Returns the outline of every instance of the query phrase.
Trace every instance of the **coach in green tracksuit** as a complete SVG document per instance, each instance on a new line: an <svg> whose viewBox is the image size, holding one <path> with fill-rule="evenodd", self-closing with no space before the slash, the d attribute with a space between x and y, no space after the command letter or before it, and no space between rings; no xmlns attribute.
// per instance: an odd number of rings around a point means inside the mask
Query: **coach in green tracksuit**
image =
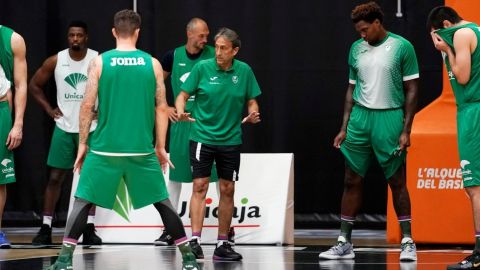
<svg viewBox="0 0 480 270"><path fill-rule="evenodd" d="M140 14L130 10L122 10L115 14L112 32L116 39L116 49L105 52L91 61L88 70L88 78L85 95L81 105L80 118L79 145L75 169L81 172L73 206L67 224L61 252L55 264L49 270L71 269L73 252L86 222L89 209L94 204L109 209L113 208L119 184L123 178L134 208L136 209L153 204L160 214L168 232L174 239L182 254L183 260L183 269L199 269L186 237L182 222L169 200L162 172L170 162L165 149L165 143L168 120L163 73L160 63L150 55L136 48L141 23ZM98 125L92 136L87 155L87 141L97 99L98 97ZM153 146L154 132L156 136L156 147Z"/></svg>
<svg viewBox="0 0 480 270"><path fill-rule="evenodd" d="M26 105L27 93L27 74L26 51L25 43L22 37L11 29L0 24L0 165L0 226L7 195L6 184L12 183L16 181L13 155L13 149L17 148L21 143L23 135L23 119ZM0 233L0 248L10 248L10 243L1 230ZM14 105L15 109L15 118L12 126L11 111L11 107ZM15 99L14 104L10 104L11 100L11 90L15 90Z"/></svg>
<svg viewBox="0 0 480 270"><path fill-rule="evenodd" d="M436 49L442 52L451 85L455 96L457 107L457 122L458 144L463 184L472 204L475 230L475 247L473 253L457 264L448 266L448 269L480 269L480 51L479 47L480 37L480 30L479 25L463 20L453 8L441 6L433 9L430 13L428 21L432 31L431 36Z"/></svg>
<svg viewBox="0 0 480 270"><path fill-rule="evenodd" d="M203 217L201 210L204 206L206 190L201 187L208 183L213 163L216 162L218 176L220 180L220 190L218 243L214 253L213 259L234 261L243 259L241 255L233 250L227 236L231 222L233 210L233 199L235 183L238 179L240 160L240 148L242 143L241 132L241 122L256 123L260 122L258 105L255 98L262 94L251 68L245 63L234 59L240 48L240 41L236 32L227 28L223 28L215 35L215 58L204 60L196 64L190 74L176 100L176 107L179 120L185 120L194 121L190 135L190 158L194 186L191 201L191 208L192 234L200 232L202 228ZM191 95L196 95L191 115L185 112L185 104ZM200 246L191 244L194 254L202 254ZM242 111L247 104L249 115L242 120Z"/></svg>

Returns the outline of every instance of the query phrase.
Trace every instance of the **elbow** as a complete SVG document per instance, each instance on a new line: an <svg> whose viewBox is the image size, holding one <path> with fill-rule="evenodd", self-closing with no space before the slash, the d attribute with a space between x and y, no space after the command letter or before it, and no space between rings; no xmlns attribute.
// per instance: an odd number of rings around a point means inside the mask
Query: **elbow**
<svg viewBox="0 0 480 270"><path fill-rule="evenodd" d="M158 104L156 107L156 112L161 113L167 113L168 105L165 103L161 103L163 104Z"/></svg>
<svg viewBox="0 0 480 270"><path fill-rule="evenodd" d="M83 104L82 102L81 108L81 112L83 112L90 113L94 111L94 108L95 104L93 103L88 103L84 102Z"/></svg>
<svg viewBox="0 0 480 270"><path fill-rule="evenodd" d="M462 85L466 85L469 81L469 77L463 76L458 76L457 78L457 82Z"/></svg>

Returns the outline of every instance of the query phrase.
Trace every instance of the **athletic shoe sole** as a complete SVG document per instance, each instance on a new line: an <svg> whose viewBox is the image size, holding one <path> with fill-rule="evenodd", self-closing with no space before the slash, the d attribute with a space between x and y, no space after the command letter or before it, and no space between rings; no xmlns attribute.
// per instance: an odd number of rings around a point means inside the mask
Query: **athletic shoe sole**
<svg viewBox="0 0 480 270"><path fill-rule="evenodd" d="M350 254L349 254L341 256L337 255L319 254L319 258L324 259L336 260L349 259L354 259L356 254L352 253Z"/></svg>

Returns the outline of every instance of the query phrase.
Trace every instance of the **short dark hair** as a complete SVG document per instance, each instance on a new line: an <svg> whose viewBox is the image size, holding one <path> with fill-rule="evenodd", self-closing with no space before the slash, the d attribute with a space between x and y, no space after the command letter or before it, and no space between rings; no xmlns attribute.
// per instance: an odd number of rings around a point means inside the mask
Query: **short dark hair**
<svg viewBox="0 0 480 270"><path fill-rule="evenodd" d="M136 12L132 10L125 9L118 12L114 15L114 27L117 34L124 37L127 36L132 36L135 31L136 30L140 28L141 23L141 19L140 15Z"/></svg>
<svg viewBox="0 0 480 270"><path fill-rule="evenodd" d="M377 3L372 1L364 4L359 5L354 8L351 13L351 18L354 24L355 24L362 20L366 22L371 23L377 19L382 23L383 23L383 18L384 14L380 7Z"/></svg>
<svg viewBox="0 0 480 270"><path fill-rule="evenodd" d="M238 34L233 30L225 27L224 27L220 29L219 30L217 34L216 34L214 39L215 41L221 36L228 40L232 43L232 47L235 48L240 48L241 46L241 41Z"/></svg>
<svg viewBox="0 0 480 270"><path fill-rule="evenodd" d="M458 23L463 20L463 18L459 16L459 15L453 8L446 6L439 6L434 8L430 11L430 12L428 16L427 23L427 28L429 32L432 28L436 29L440 29L444 28L443 23L444 19L445 20L449 21L454 24Z"/></svg>
<svg viewBox="0 0 480 270"><path fill-rule="evenodd" d="M87 24L83 21L79 20L74 20L69 23L68 28L69 30L72 27L76 27L83 28L86 34L88 34L88 28Z"/></svg>

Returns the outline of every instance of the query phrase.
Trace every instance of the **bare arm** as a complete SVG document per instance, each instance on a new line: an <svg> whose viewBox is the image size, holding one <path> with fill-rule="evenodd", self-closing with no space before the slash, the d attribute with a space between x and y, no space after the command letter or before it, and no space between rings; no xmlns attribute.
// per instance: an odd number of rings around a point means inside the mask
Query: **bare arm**
<svg viewBox="0 0 480 270"><path fill-rule="evenodd" d="M169 106L167 110L168 114L168 117L170 121L174 123L178 121L177 116L176 110L174 106L172 107ZM168 77L171 73L167 71L163 70L163 76L164 80L168 78Z"/></svg>
<svg viewBox="0 0 480 270"><path fill-rule="evenodd" d="M437 49L442 51L446 53L453 73L460 84L465 84L469 82L471 71L471 55L477 46L476 42L476 37L473 31L467 28L463 28L455 32L454 37L454 47L455 51L453 51L451 47L446 44L438 34L432 32L432 37L434 44Z"/></svg>
<svg viewBox="0 0 480 270"><path fill-rule="evenodd" d="M24 114L26 106L27 94L27 73L26 50L24 39L18 33L13 33L11 40L11 45L13 53L13 59L14 63L13 72L15 88L14 106L15 112L15 117L13 126L8 136L6 144L8 145L8 149L11 150L19 146L23 136L22 134Z"/></svg>
<svg viewBox="0 0 480 270"><path fill-rule="evenodd" d="M175 106L178 114L181 114L185 112L185 106L187 101L190 96L189 94L184 91L181 91L178 95L175 101Z"/></svg>
<svg viewBox="0 0 480 270"><path fill-rule="evenodd" d="M415 113L417 108L418 98L418 91L419 79L409 80L404 82L405 95L404 114L404 126L401 135L399 139L399 143L400 151L405 150L410 144L410 137L411 129Z"/></svg>
<svg viewBox="0 0 480 270"><path fill-rule="evenodd" d="M102 67L102 60L101 56L98 56L89 62L88 72L88 78L83 99L80 110L79 122L79 143L78 148L77 155L74 166L74 171L80 172L82 166L87 152L87 143L91 125L93 119L96 117L95 106L98 95L98 82L100 78Z"/></svg>
<svg viewBox="0 0 480 270"><path fill-rule="evenodd" d="M53 118L59 117L61 115L56 115L46 96L43 88L54 73L57 61L57 54L46 59L40 68L36 72L31 79L29 84L28 89L30 93L43 109Z"/></svg>
<svg viewBox="0 0 480 270"><path fill-rule="evenodd" d="M196 120L190 117L190 113L185 113L185 106L187 101L190 96L187 92L183 91L181 91L178 95L175 102L175 106L177 114L177 117L178 121L188 121L193 122Z"/></svg>
<svg viewBox="0 0 480 270"><path fill-rule="evenodd" d="M23 119L26 105L27 95L27 71L26 52L26 48L24 40L18 33L14 33L11 40L11 44L14 56L14 70L13 68L15 87L15 99L14 97L15 115L14 126L23 127Z"/></svg>
<svg viewBox="0 0 480 270"><path fill-rule="evenodd" d="M354 104L353 97L353 91L355 87L355 85L353 84L349 84L346 92L344 106L344 111L342 123L340 130L340 131L334 139L334 147L339 148L340 148L340 144L345 140L348 123L352 109Z"/></svg>
<svg viewBox="0 0 480 270"><path fill-rule="evenodd" d="M242 123L244 123L248 122L253 124L257 123L261 121L260 118L259 107L257 102L256 99L249 99L247 103L248 115L242 121Z"/></svg>
<svg viewBox="0 0 480 270"><path fill-rule="evenodd" d="M160 148L164 148L166 144L166 135L168 127L168 105L166 101L166 91L164 82L163 71L161 65L157 59L153 58L153 64L156 81L156 97L155 95L156 102L156 106L155 111L156 115L155 119L156 133L156 145Z"/></svg>
<svg viewBox="0 0 480 270"><path fill-rule="evenodd" d="M98 56L90 62L88 69L88 78L85 90L85 94L82 103L81 102L79 121L80 119L79 128L79 143L86 145L88 140L91 124L95 116L95 105L98 95L98 82L100 77L102 66L102 61L101 56Z"/></svg>
<svg viewBox="0 0 480 270"><path fill-rule="evenodd" d="M154 72L156 80L155 109L155 127L156 141L155 152L160 162L162 168L165 173L167 166L174 167L170 160L169 161L168 155L165 149L166 141L166 133L167 133L169 117L168 112L168 105L166 101L166 91L164 82L163 71L162 67L159 61L152 57Z"/></svg>

